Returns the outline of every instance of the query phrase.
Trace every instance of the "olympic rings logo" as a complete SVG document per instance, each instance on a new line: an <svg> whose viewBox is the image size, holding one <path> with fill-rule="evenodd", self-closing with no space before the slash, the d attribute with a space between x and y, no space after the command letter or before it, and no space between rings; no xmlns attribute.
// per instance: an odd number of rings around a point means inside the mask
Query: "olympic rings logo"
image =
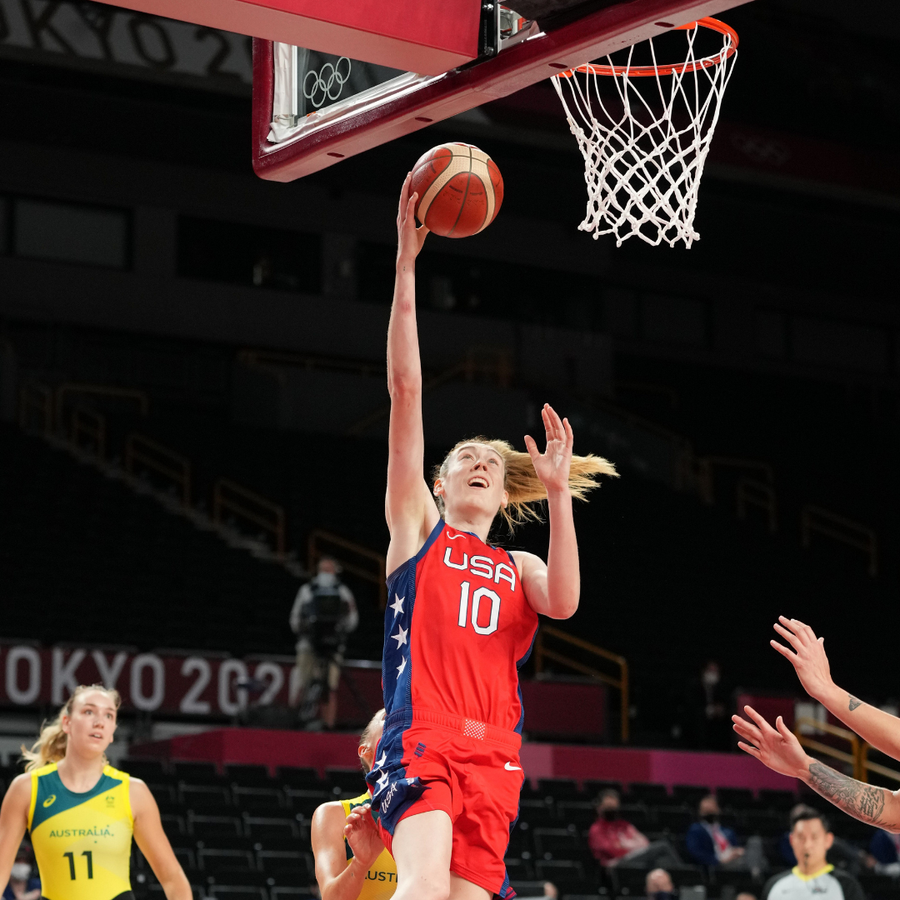
<svg viewBox="0 0 900 900"><path fill-rule="evenodd" d="M352 67L351 60L346 57L340 57L335 64L329 62L324 64L319 71L312 70L307 73L303 82L303 95L316 110L328 101L335 102L341 95L344 84L348 81Z"/></svg>

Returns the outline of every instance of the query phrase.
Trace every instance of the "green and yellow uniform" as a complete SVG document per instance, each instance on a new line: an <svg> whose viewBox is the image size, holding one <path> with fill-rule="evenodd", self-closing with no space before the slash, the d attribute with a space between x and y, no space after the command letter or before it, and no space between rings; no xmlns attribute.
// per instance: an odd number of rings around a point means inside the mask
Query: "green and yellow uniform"
<svg viewBox="0 0 900 900"><path fill-rule="evenodd" d="M397 877L396 866L393 858L385 848L369 869L358 900L390 900L397 888ZM348 817L352 809L367 803L371 803L371 797L367 792L357 798L340 801ZM353 851L344 837L348 866L353 857Z"/></svg>
<svg viewBox="0 0 900 900"><path fill-rule="evenodd" d="M133 821L129 792L129 775L107 765L95 787L82 794L66 789L59 776L56 763L31 771L31 800L28 816L28 826L42 885L42 896L48 900L133 900L130 881L130 861Z"/></svg>

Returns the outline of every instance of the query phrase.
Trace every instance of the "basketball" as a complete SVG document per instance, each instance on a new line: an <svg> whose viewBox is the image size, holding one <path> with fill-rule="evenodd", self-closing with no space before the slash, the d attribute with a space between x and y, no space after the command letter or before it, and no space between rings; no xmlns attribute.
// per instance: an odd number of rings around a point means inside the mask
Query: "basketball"
<svg viewBox="0 0 900 900"><path fill-rule="evenodd" d="M492 222L500 208L503 198L503 179L497 166L489 156L477 147L462 143L447 143L432 148L417 161L413 169L410 191L418 193L416 216L429 230L442 237L461 238L477 234Z"/></svg>

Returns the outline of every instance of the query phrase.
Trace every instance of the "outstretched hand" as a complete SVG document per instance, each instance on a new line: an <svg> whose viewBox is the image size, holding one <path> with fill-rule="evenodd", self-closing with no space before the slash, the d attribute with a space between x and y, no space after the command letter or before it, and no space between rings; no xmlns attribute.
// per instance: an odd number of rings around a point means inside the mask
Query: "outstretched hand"
<svg viewBox="0 0 900 900"><path fill-rule="evenodd" d="M773 639L770 643L772 647L791 662L805 690L813 699L821 699L833 683L831 678L829 662L824 650L824 638L817 637L811 627L797 620L779 616L779 623L774 624L774 629L790 644L794 651Z"/></svg>
<svg viewBox="0 0 900 900"><path fill-rule="evenodd" d="M399 203L397 220L398 238L398 259L415 259L421 250L429 231L424 225L416 226L415 212L419 194L409 192L413 173L408 173L405 179L401 191Z"/></svg>
<svg viewBox="0 0 900 900"><path fill-rule="evenodd" d="M781 716L777 717L774 729L759 713L749 706L745 706L744 710L750 721L744 719L737 715L732 716L734 729L743 740L738 742L738 747L759 760L771 769L789 777L801 778L808 773L810 761L796 737L786 726Z"/></svg>
<svg viewBox="0 0 900 900"><path fill-rule="evenodd" d="M567 419L561 419L549 404L545 404L541 411L546 433L546 447L543 455L539 452L536 442L529 434L525 436L526 449L531 457L536 473L548 492L559 491L568 491L573 442L573 431Z"/></svg>
<svg viewBox="0 0 900 900"><path fill-rule="evenodd" d="M363 867L368 870L383 850L384 846L368 803L358 807L353 808L347 818L343 832L353 852L354 856Z"/></svg>

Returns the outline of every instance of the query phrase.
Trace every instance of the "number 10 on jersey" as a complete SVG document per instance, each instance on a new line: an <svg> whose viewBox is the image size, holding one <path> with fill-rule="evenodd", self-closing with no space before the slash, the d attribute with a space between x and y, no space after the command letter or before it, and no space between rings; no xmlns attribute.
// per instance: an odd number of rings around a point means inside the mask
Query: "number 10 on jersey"
<svg viewBox="0 0 900 900"><path fill-rule="evenodd" d="M497 631L498 626L501 598L495 591L485 587L479 587L471 595L471 624L476 633L483 635L488 635ZM469 581L463 581L461 585L458 625L463 628L467 627L467 620L469 616L469 607L471 587ZM491 605L490 619L487 626L482 626L478 624L481 600L489 597Z"/></svg>

